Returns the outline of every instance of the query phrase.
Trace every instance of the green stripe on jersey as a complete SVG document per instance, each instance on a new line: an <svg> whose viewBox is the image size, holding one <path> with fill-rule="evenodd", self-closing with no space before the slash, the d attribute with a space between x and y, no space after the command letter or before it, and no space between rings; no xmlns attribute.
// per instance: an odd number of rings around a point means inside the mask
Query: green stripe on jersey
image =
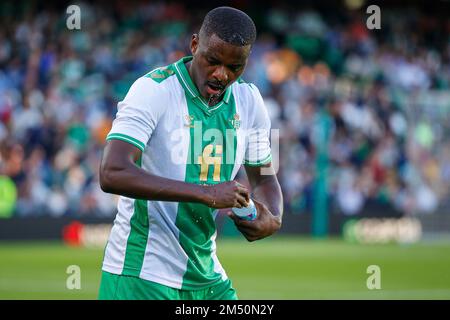
<svg viewBox="0 0 450 320"><path fill-rule="evenodd" d="M246 160L244 161L244 165L251 166L255 166L255 167L264 165L265 164L269 163L272 159L272 155L270 153L265 159L255 162L251 162Z"/></svg>
<svg viewBox="0 0 450 320"><path fill-rule="evenodd" d="M135 146L143 152L145 148L145 144L138 140L130 136L124 134L116 133L112 133L107 136L106 140L113 140L113 139L117 140L121 140L129 143Z"/></svg>
<svg viewBox="0 0 450 320"><path fill-rule="evenodd" d="M133 276L139 277L142 268L149 232L149 227L148 208L146 200L134 199L134 212L130 222L130 233L128 237L126 249L124 265L122 275ZM141 167L142 161L142 154L136 164Z"/></svg>
<svg viewBox="0 0 450 320"><path fill-rule="evenodd" d="M186 92L186 99L188 107L189 116L193 119L192 123L194 126L190 128L190 143L186 168L185 182L200 184L216 184L230 180L234 166L237 143L236 130L233 124L233 119L236 119L236 108L234 99L232 95L226 105L213 114L205 112L199 101ZM187 268L183 278L182 289L192 290L211 285L221 281L222 275L214 271L214 264L212 256L212 237L216 231L216 227L213 215L214 209L202 204L179 202L176 224L179 230L179 242L188 256ZM210 164L205 165L209 160L213 158L220 159L219 165ZM196 139L198 141L199 147L194 147ZM195 134L202 135L195 138Z"/></svg>

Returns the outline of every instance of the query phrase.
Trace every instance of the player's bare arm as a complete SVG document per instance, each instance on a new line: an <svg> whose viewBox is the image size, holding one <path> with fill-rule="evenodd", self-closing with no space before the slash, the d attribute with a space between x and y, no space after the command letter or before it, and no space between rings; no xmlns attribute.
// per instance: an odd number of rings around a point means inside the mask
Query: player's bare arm
<svg viewBox="0 0 450 320"><path fill-rule="evenodd" d="M109 140L106 145L100 168L100 182L102 190L109 193L113 193L137 199L184 202L198 202L214 208L225 208L246 206L249 198L249 192L246 187L235 181L231 181L209 186L193 184L165 178L150 174L146 171L138 167L135 163L141 156L141 151L131 144L118 140Z"/></svg>
<svg viewBox="0 0 450 320"><path fill-rule="evenodd" d="M236 226L249 242L262 239L273 234L279 230L282 222L283 208L283 197L279 183L271 163L269 163L261 167L244 166L252 189L252 198L255 204L257 211L257 217L254 221L249 221L238 218L230 212L228 214L233 220ZM261 168L265 167L263 175Z"/></svg>

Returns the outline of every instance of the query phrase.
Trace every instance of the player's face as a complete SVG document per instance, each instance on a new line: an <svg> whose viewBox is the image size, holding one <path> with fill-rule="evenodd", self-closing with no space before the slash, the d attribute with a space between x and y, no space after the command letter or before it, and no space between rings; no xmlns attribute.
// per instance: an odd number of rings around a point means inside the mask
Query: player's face
<svg viewBox="0 0 450 320"><path fill-rule="evenodd" d="M244 46L236 46L228 43L222 40L214 34L205 39L199 39L198 35L193 35L191 42L191 49L193 56L192 64L190 69L193 80L203 97L208 100L213 96L220 97L229 85L230 85L241 76L246 66L251 47L250 45Z"/></svg>

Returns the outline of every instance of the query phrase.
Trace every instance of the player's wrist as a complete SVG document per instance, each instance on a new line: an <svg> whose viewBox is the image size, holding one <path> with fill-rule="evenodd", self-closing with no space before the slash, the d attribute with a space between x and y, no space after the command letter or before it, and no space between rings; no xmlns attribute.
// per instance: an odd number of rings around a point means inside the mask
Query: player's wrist
<svg viewBox="0 0 450 320"><path fill-rule="evenodd" d="M204 185L200 187L201 192L200 193L200 202L208 206L209 207L215 207L216 204L215 193L212 186Z"/></svg>

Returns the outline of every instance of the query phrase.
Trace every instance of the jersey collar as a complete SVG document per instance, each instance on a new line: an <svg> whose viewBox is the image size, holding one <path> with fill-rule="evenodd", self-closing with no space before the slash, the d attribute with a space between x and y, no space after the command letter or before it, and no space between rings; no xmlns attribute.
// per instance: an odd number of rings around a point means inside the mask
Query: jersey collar
<svg viewBox="0 0 450 320"><path fill-rule="evenodd" d="M212 114L214 112L218 110L225 104L229 104L231 93L231 86L228 87L225 92L222 100L217 104L213 106L209 106L205 99L201 95L191 78L186 67L185 63L193 59L193 56L186 56L174 63L175 71L178 79L188 96L201 108L208 114Z"/></svg>

